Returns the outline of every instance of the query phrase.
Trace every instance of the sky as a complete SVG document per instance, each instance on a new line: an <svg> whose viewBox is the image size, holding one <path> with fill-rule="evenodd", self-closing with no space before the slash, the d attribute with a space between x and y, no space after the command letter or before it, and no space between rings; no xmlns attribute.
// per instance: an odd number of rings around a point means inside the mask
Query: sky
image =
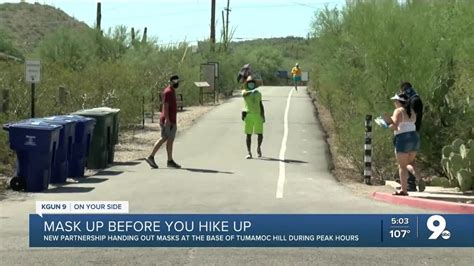
<svg viewBox="0 0 474 266"><path fill-rule="evenodd" d="M129 28L133 27L143 32L144 27L148 27L148 35L157 38L160 45L185 41L192 43L209 38L210 34L211 0L140 0L134 1L128 0L102 0L102 29L106 32L108 28L123 25ZM229 22L230 28L235 28L234 41L261 38L295 36L306 37L309 31L310 25L316 11L327 6L331 8L336 7L340 8L345 4L345 0L230 0L230 9ZM91 26L95 25L96 15L96 0L50 0L30 1L25 2L37 2L50 5L61 9L71 16ZM227 6L227 0L216 0L216 39L219 40L222 27L222 10ZM17 3L21 1L0 1L0 3L9 2Z"/></svg>

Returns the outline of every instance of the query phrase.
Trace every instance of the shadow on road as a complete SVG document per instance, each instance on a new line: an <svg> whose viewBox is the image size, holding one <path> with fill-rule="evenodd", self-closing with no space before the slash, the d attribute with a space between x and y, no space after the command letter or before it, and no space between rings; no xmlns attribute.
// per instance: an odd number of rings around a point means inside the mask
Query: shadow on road
<svg viewBox="0 0 474 266"><path fill-rule="evenodd" d="M282 160L274 158L266 157L261 157L263 158L258 158L258 160L270 161L281 162L292 164L292 163L297 164L306 164L309 162L299 160L295 160L289 159Z"/></svg>
<svg viewBox="0 0 474 266"><path fill-rule="evenodd" d="M56 187L48 190L43 193L86 193L90 192L95 189L94 188L88 187L73 187L59 186L61 187Z"/></svg>
<svg viewBox="0 0 474 266"><path fill-rule="evenodd" d="M118 171L106 170L102 170L100 171L93 176L115 176L125 173L122 171Z"/></svg>
<svg viewBox="0 0 474 266"><path fill-rule="evenodd" d="M181 168L181 170L184 170L192 172L204 173L221 174L234 174L233 172L221 171L209 169L205 169L189 168Z"/></svg>
<svg viewBox="0 0 474 266"><path fill-rule="evenodd" d="M69 184L81 183L86 184L93 184L100 183L104 182L108 180L108 178L98 178L90 177L87 177L83 178L73 178L74 182L68 183Z"/></svg>
<svg viewBox="0 0 474 266"><path fill-rule="evenodd" d="M114 161L113 166L133 166L137 165L141 163L140 161L131 161L127 162L115 162Z"/></svg>

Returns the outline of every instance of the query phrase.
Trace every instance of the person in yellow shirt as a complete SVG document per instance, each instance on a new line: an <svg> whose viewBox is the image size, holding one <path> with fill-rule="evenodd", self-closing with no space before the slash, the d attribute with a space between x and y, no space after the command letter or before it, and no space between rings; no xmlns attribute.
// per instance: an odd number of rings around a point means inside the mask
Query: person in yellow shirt
<svg viewBox="0 0 474 266"><path fill-rule="evenodd" d="M293 68L292 68L291 72L295 88L296 92L297 91L297 87L298 85L301 81L301 73L302 73L298 63L297 62Z"/></svg>

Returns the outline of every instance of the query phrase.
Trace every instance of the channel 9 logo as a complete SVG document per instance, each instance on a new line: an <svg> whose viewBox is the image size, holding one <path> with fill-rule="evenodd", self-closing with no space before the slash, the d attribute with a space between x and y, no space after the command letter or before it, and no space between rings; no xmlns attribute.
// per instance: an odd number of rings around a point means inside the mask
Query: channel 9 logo
<svg viewBox="0 0 474 266"><path fill-rule="evenodd" d="M451 236L451 235L450 231L446 230L446 221L444 217L439 215L434 215L430 217L429 217L427 221L427 227L432 233L430 237L428 238L431 240L435 240L439 238L440 235L443 239L448 240Z"/></svg>

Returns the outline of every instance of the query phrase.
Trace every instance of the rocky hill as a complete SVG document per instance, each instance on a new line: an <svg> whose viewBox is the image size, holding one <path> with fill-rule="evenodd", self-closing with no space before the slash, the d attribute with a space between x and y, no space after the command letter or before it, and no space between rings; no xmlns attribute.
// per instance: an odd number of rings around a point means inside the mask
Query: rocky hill
<svg viewBox="0 0 474 266"><path fill-rule="evenodd" d="M63 27L75 28L88 27L85 23L79 21L71 17L60 9L50 6L37 3L33 4L25 3L5 3L0 5L0 41L8 42L17 50L24 55L31 53L44 37Z"/></svg>

